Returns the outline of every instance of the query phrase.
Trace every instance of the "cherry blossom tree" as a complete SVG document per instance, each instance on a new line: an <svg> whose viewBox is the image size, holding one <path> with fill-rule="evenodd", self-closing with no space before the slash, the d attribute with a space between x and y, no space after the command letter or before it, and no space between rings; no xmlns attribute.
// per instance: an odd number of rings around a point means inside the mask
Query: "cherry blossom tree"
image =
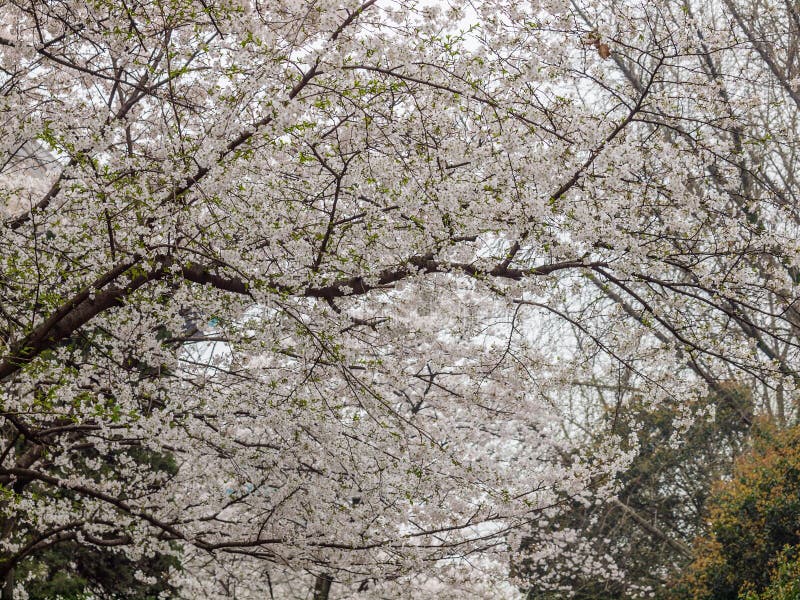
<svg viewBox="0 0 800 600"><path fill-rule="evenodd" d="M182 566L164 575L187 597L328 597L329 593L359 597L510 597L523 582L513 579L513 561L546 562L574 540L551 525L564 502L598 503L614 496L615 476L633 457L635 422L614 430L630 402L677 405L675 443L691 421L693 400L713 393L723 401L731 380L757 390L761 409L788 421L796 415L798 234L793 168L797 143L796 10L786 3L565 1L451 3L219 0L3 2L0 36L0 197L4 220L0 269L1 557L4 599L25 594L25 561L65 542L137 560L170 555ZM614 561L592 555L581 568L600 577L625 577ZM601 421L613 424L601 445L584 433ZM533 528L549 533L535 549L520 543Z"/></svg>

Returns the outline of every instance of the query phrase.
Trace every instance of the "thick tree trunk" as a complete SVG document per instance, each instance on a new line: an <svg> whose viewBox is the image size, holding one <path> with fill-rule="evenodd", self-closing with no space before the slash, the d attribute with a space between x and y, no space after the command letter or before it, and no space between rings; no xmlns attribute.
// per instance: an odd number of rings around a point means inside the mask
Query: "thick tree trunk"
<svg viewBox="0 0 800 600"><path fill-rule="evenodd" d="M329 575L325 574L317 575L315 582L313 600L328 600L331 586L333 580ZM1 599L5 600L5 598Z"/></svg>
<svg viewBox="0 0 800 600"><path fill-rule="evenodd" d="M14 594L14 570L12 567L7 573L3 581L2 588L0 595L0 600L13 600Z"/></svg>

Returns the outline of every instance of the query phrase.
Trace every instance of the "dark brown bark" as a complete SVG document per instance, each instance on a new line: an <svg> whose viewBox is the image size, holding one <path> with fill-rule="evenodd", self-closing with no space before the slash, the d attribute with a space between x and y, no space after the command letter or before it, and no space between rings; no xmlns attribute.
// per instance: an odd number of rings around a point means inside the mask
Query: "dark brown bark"
<svg viewBox="0 0 800 600"><path fill-rule="evenodd" d="M314 600L328 600L331 586L333 581L329 574L321 574L316 577L314 589Z"/></svg>

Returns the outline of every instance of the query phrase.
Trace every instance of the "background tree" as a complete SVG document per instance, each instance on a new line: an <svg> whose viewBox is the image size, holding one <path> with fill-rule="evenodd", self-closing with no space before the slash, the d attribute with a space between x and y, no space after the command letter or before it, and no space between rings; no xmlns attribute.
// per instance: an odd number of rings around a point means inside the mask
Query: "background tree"
<svg viewBox="0 0 800 600"><path fill-rule="evenodd" d="M527 598L557 598L569 589L576 598L596 599L636 598L654 591L662 598L665 584L690 562L694 538L705 532L708 515L708 500L717 481L733 472L733 460L746 447L749 425L740 417L751 413L752 397L748 390L726 385L728 401L722 402L712 396L691 410L699 414L688 427L678 421L682 408L668 402L653 407L642 401L629 403L625 415L607 414L607 430L596 429L599 440L610 432L621 436L623 449L634 452L632 461L617 477L617 495L604 502L575 502L550 523L549 529L541 528L523 544L532 554L533 560L522 560L516 567L528 583ZM536 552L551 542L552 531L559 531L563 540L563 556L554 564L552 559L536 562ZM719 404L721 409L712 416L702 415L708 408Z"/></svg>
<svg viewBox="0 0 800 600"><path fill-rule="evenodd" d="M753 450L739 460L732 479L720 485L713 498L710 514L710 530L708 535L698 540L695 550L695 559L676 586L672 598L752 599L766 598L797 598L796 576L798 565L800 503L798 468L800 436L797 426L781 431L767 425L758 429Z"/></svg>

